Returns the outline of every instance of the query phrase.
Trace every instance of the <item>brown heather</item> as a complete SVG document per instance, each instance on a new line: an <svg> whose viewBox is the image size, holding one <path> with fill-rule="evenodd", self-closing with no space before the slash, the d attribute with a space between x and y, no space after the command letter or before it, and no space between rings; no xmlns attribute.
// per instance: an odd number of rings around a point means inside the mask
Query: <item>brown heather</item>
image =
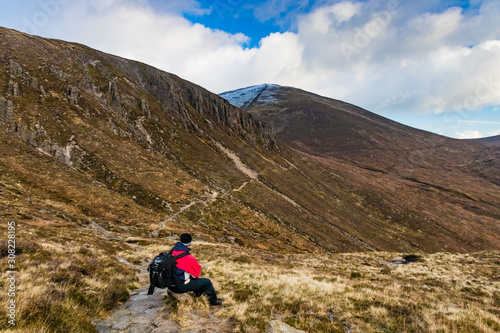
<svg viewBox="0 0 500 333"><path fill-rule="evenodd" d="M500 150L475 143L462 146L457 142L420 147L408 156L395 157L394 146L387 147L388 155L371 159L368 152L330 155L301 148L299 137L293 149L278 132L278 140L270 127L203 88L146 65L105 54L77 44L40 38L0 28L0 231L1 304L7 304L7 222L16 221L16 305L16 332L95 332L93 318L104 318L119 304L129 299L129 291L144 286L137 269L123 261L144 266L158 251L168 249L181 232L191 231L196 241L194 252L226 302L226 306L212 311L203 300L182 304L167 298L165 306L170 318L187 331L192 326L185 314L194 310L202 316L214 315L227 320L233 332L261 332L272 318L279 318L298 329L313 332L499 332L500 196L496 163ZM379 262L406 254L418 254L422 260L390 269ZM0 309L0 330L9 331L4 305ZM423 140L421 135L398 126L400 134ZM365 136L383 140L363 127Z"/></svg>

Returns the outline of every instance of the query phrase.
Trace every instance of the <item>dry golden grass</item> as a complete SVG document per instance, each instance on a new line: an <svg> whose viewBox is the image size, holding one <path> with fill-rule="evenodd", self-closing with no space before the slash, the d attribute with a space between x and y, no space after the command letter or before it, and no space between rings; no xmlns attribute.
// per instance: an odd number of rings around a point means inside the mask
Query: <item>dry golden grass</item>
<svg viewBox="0 0 500 333"><path fill-rule="evenodd" d="M92 318L103 314L110 310L119 302L129 298L129 289L138 286L133 282L137 281L136 270L132 269L127 265L119 262L116 256L101 248L104 242L96 237L93 244L80 241L83 237L75 232L69 230L64 232L68 236L74 236L76 241L71 244L63 245L46 240L39 244L33 239L31 244L38 244L37 250L26 252L22 246L18 246L22 253L16 254L16 332L94 332L95 328L92 322ZM0 279L0 286L4 287L7 276L7 259L3 257L0 261L1 272ZM13 329L7 322L5 309L3 306L0 310L0 330ZM6 305L8 294L5 292L0 294L0 302ZM55 237L57 232L53 230Z"/></svg>
<svg viewBox="0 0 500 333"><path fill-rule="evenodd" d="M220 317L229 318L239 326L241 332L263 331L268 322L276 317L299 329L309 332L345 332L347 328L352 332L500 332L500 252L486 252L466 254L439 253L435 254L422 254L419 261L387 270L380 260L391 261L399 253L362 253L315 256L309 255L278 255L266 252L216 244L198 243L193 248L193 252L207 267L202 270L202 275L211 278L221 297L226 298L224 310L217 313ZM185 313L206 308L206 301L193 304L178 304L172 318L182 323ZM136 255L146 257L169 247L155 245Z"/></svg>
<svg viewBox="0 0 500 333"><path fill-rule="evenodd" d="M229 322L241 332L262 332L270 320L278 318L291 325L307 332L386 332L500 332L500 252L486 252L463 254L438 253L434 254L421 254L418 262L387 269L379 261L390 261L401 253L360 253L321 255L301 254L280 254L225 244L194 242L192 252L203 266L202 276L211 278L220 296L226 299L224 305L214 313L205 298L195 299L191 302L180 302L167 299L165 304L172 309L169 319L177 321L184 330L211 323L214 314L222 321ZM99 247L98 238L92 246L84 246L76 235L71 247L45 240L38 245L30 245L33 250L19 255L17 321L20 332L93 332L92 318L105 316L116 304L127 299L129 289L140 286L137 282L137 271L118 261L119 256L131 262L144 264L158 253L170 249L174 241L165 242L152 239L139 249L125 247L109 256L110 249ZM2 271L5 271L5 260L1 259ZM2 329L8 329L3 319ZM3 293L0 301L6 301Z"/></svg>

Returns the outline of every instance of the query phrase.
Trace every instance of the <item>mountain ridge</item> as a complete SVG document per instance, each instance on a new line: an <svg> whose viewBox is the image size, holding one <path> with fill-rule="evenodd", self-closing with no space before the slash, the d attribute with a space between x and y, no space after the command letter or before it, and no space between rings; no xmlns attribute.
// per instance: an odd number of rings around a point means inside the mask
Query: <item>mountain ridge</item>
<svg viewBox="0 0 500 333"><path fill-rule="evenodd" d="M476 215L487 211L490 220L497 214L491 206L498 196L488 198L480 193L482 184L465 190L407 172L406 156L393 165L377 165L381 161L364 155L343 155L338 152L338 142L333 145L339 155L332 159L324 154L311 155L311 149L321 148L321 142L302 151L298 139L288 147L275 138L283 132L255 115L261 101L271 101L274 108L284 106L274 103L284 96L310 97L316 107L327 108L331 100L289 87L265 86L253 97L249 114L229 104L226 100L180 78L143 64L99 52L78 44L39 38L0 28L2 50L0 58L5 70L0 79L0 83L5 89L0 98L0 115L5 137L21 142L90 178L92 182L117 198L117 202L132 200L137 211L150 210L146 234L164 235L174 222L196 229L210 239L236 240L240 245L279 248L275 240L285 241L285 249L303 251L347 251L420 248L433 251L447 246L458 251L473 248L495 247L496 240L488 236L480 242L481 229L463 236L448 218L452 230L441 234L438 222L425 222L429 218L403 201L393 202L394 190L372 183L373 173L391 177L393 169L404 168L396 173L398 184L412 193L422 187L430 187L444 203L450 199L467 208L474 201L477 213L468 208L466 230L478 223ZM378 133L369 133L377 123L384 128L386 120L377 117L346 143L360 146L369 153L385 138ZM336 101L349 117L343 119L350 122L355 114L366 122L371 115L368 111ZM88 221L93 212L93 205L83 204L80 219ZM20 172L13 159L2 161L7 169ZM101 210L129 220L126 216L103 204ZM404 234L394 230L394 223L405 225L408 229ZM398 221L394 222L391 211L397 212ZM255 225L249 228L247 220L255 220ZM37 160L39 156L28 153L27 157ZM51 189L49 182L37 186ZM341 122L345 134L350 127ZM397 125L397 132L407 128ZM425 191L417 194L424 200ZM423 224L426 234L417 226ZM23 170L24 178L30 173ZM130 220L137 220L132 213ZM317 112L310 108L306 112Z"/></svg>
<svg viewBox="0 0 500 333"><path fill-rule="evenodd" d="M166 250L186 231L193 235L194 254L205 264L204 275L212 279L230 308L215 315L227 318L228 331L262 332L271 317L277 316L302 329L312 331L392 329L398 331L408 329L410 319L415 330L437 324L443 327L485 327L484 314L497 308L496 290L484 286L497 278L498 253L481 252L472 256L460 252L500 250L500 194L494 182L495 161L488 151L473 151L482 144L467 145L476 156L460 155L450 160L458 149L444 144L440 151L432 140L420 151L390 159L374 154L347 153L323 154L336 145L323 141L302 141L297 132L291 145L279 138L281 132L257 117L260 97L248 107L249 114L203 88L158 69L88 48L84 45L48 39L0 28L0 221L1 232L13 234L8 225L16 224L16 328L29 332L97 332L93 318L106 318L109 311L131 298L133 306L142 306L145 293L147 274L138 274L156 254ZM193 329L191 318L209 316L208 305L199 299L196 306L175 304L168 298L163 306L140 312L145 316L130 318L128 310L119 311L124 321L103 320L107 329ZM316 106L329 108L328 100L302 93L294 96L292 87L272 96L274 110L263 110L270 119L275 111L288 107L281 98L289 96L299 109L290 111L283 128L293 125L295 111L313 114ZM374 132L371 123L345 139L346 145L377 147L385 138ZM386 266L393 257L411 253L425 256L421 262L403 272ZM458 302L469 316L452 321L442 315L442 302ZM9 275L9 245L0 239L1 267ZM351 133L348 125L341 126L340 136ZM1 321L0 330L10 330L6 320ZM7 307L1 307L0 317L7 318ZM1 293L0 302L8 302L7 293ZM391 299L379 291L391 289ZM442 251L459 253L453 254L425 254ZM373 313L383 314L374 320ZM257 277L266 283L255 283Z"/></svg>
<svg viewBox="0 0 500 333"><path fill-rule="evenodd" d="M291 87L280 87L275 85L271 88L275 101L269 104L265 99L260 101L258 96L252 96L252 106L247 105L246 111L272 126L280 140L306 153L321 156L337 156L359 165L377 169L385 165L385 172L399 166L389 166L386 161L402 161L414 163L420 152L430 151L434 154L448 156L450 160L457 160L457 164L470 164L470 158L475 156L485 160L482 155L498 156L498 150L482 146L473 141L454 139L404 125L348 103L332 99ZM494 169L489 167L487 179L498 185L500 184L500 177L494 173ZM235 91L220 94L232 100L247 89L243 88ZM266 89L265 84L259 95ZM476 171L475 175L485 176ZM449 149L457 152L450 154ZM378 160L376 152L381 156ZM467 153L461 152L466 149ZM497 162L496 167L500 167Z"/></svg>

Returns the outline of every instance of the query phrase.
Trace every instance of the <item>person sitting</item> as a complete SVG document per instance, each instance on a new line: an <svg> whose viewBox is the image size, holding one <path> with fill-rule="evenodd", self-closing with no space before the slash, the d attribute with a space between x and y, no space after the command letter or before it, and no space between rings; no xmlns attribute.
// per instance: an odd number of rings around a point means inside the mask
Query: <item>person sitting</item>
<svg viewBox="0 0 500 333"><path fill-rule="evenodd" d="M218 297L210 279L204 278L199 278L201 271L201 266L193 255L191 254L177 260L176 273L179 278L184 281L184 284L174 287L168 287L173 292L181 294L191 291L195 293L196 297L200 297L202 295L206 295L211 305L222 305L223 299ZM180 242L176 243L172 250L172 255L176 256L185 252L189 252L191 249L192 236L187 233L180 235Z"/></svg>

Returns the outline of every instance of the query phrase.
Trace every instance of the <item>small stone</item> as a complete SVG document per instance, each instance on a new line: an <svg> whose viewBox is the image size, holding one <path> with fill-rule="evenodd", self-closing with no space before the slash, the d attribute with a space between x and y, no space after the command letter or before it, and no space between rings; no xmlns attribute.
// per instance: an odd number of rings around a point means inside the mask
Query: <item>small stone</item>
<svg viewBox="0 0 500 333"><path fill-rule="evenodd" d="M127 316L131 314L131 311L124 309L120 310L118 310L112 314L116 317Z"/></svg>
<svg viewBox="0 0 500 333"><path fill-rule="evenodd" d="M48 95L44 89L42 85L39 85L39 89L41 96L45 98L49 96Z"/></svg>
<svg viewBox="0 0 500 333"><path fill-rule="evenodd" d="M157 314L158 312L158 308L153 308L146 310L145 313L147 316L153 316Z"/></svg>
<svg viewBox="0 0 500 333"><path fill-rule="evenodd" d="M130 243L136 243L144 239L137 237L127 237L125 240L125 242Z"/></svg>
<svg viewBox="0 0 500 333"><path fill-rule="evenodd" d="M128 331L128 333L149 333L153 330L152 329L148 324L135 324L131 325Z"/></svg>
<svg viewBox="0 0 500 333"><path fill-rule="evenodd" d="M118 319L118 321L110 328L117 330L123 330L127 329L130 325L130 318L128 317L122 317Z"/></svg>
<svg viewBox="0 0 500 333"><path fill-rule="evenodd" d="M136 295L131 297L131 301L135 302L136 301L144 300L148 299L148 295Z"/></svg>
<svg viewBox="0 0 500 333"><path fill-rule="evenodd" d="M305 333L305 331L299 330L292 327L282 322L277 320L272 320L274 321L269 322L265 330L265 333Z"/></svg>

